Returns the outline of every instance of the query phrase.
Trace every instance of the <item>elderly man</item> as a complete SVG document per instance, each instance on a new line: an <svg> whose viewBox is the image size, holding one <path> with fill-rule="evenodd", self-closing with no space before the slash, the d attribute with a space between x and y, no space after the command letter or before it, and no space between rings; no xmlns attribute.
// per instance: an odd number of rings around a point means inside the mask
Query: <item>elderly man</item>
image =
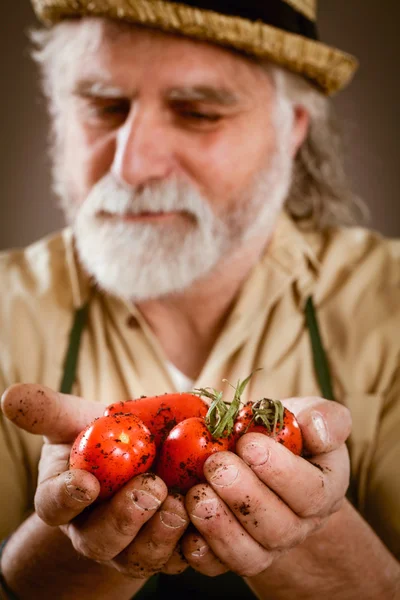
<svg viewBox="0 0 400 600"><path fill-rule="evenodd" d="M52 118L54 182L70 227L25 249L0 256L2 291L0 302L0 385L3 390L1 432L1 486L2 586L4 598L109 599L191 597L306 599L395 598L399 589L400 521L399 432L400 418L398 245L364 229L348 227L360 208L346 186L339 144L327 96L345 86L356 67L355 59L317 41L314 0L237 1L202 0L174 3L164 0L32 0L37 15L50 27L33 35ZM250 432L241 438L236 454L225 452L210 457L203 468L207 482L182 495L170 493L159 477L137 476L106 502L96 503L99 481L87 471L68 470L67 461L74 437L112 401L208 386L221 388L224 377L234 383L259 367L244 398L278 397L296 414L304 435L306 455L300 458L267 436Z"/></svg>

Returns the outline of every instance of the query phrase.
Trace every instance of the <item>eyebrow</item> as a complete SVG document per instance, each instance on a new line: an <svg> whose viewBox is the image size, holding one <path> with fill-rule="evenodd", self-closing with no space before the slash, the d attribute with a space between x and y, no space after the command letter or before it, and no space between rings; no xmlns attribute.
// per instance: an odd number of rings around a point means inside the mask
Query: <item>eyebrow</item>
<svg viewBox="0 0 400 600"><path fill-rule="evenodd" d="M105 98L121 98L126 96L123 90L117 87L112 85L105 82L98 81L92 80L84 80L79 82L78 82L74 89L74 94L83 96Z"/></svg>
<svg viewBox="0 0 400 600"><path fill-rule="evenodd" d="M226 106L233 106L239 103L239 98L237 94L225 88L220 88L199 85L197 86L191 86L168 88L166 95L168 100L174 102L204 102ZM126 96L123 90L108 83L97 80L83 80L78 82L74 89L74 94L89 97L112 98L121 98Z"/></svg>
<svg viewBox="0 0 400 600"><path fill-rule="evenodd" d="M233 106L239 103L239 97L231 91L224 88L216 88L208 86L193 86L189 87L170 88L167 93L167 98L173 102L205 102L227 106Z"/></svg>

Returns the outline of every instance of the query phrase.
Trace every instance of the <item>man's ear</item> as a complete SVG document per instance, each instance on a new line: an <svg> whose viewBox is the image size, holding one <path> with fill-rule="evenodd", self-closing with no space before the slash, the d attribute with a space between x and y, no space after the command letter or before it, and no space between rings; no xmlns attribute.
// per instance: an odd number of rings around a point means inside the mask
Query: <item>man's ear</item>
<svg viewBox="0 0 400 600"><path fill-rule="evenodd" d="M291 154L292 158L294 158L307 136L309 129L310 123L310 119L309 114L305 108L300 105L294 106L294 118L292 131L291 138Z"/></svg>

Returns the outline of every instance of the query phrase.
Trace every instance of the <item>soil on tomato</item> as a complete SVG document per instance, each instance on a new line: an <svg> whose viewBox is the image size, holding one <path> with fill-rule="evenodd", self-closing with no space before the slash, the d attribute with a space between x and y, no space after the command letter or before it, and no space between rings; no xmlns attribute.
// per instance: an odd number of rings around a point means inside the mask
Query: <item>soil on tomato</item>
<svg viewBox="0 0 400 600"><path fill-rule="evenodd" d="M146 454L148 455L143 455L141 458L140 463L144 465L146 464L151 456L150 454Z"/></svg>

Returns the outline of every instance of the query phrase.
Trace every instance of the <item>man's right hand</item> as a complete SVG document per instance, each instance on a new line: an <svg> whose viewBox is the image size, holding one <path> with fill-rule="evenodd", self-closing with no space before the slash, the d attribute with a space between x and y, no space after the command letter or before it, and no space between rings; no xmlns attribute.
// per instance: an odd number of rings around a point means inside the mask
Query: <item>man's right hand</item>
<svg viewBox="0 0 400 600"><path fill-rule="evenodd" d="M68 536L77 552L89 559L112 566L124 575L134 578L145 578L163 570L171 574L181 572L188 566L177 550L177 544L190 522L181 495L169 495L165 483L156 476L146 474L135 477L109 500L100 504L93 504L99 493L99 483L91 473L81 470L68 470L68 460L72 444L75 438L84 427L105 411L103 405L70 395L63 395L37 384L19 384L11 387L3 395L2 406L3 414L17 426L31 433L44 436L44 443L39 468L39 479L35 499L35 507L38 515L47 525L59 527Z"/></svg>

